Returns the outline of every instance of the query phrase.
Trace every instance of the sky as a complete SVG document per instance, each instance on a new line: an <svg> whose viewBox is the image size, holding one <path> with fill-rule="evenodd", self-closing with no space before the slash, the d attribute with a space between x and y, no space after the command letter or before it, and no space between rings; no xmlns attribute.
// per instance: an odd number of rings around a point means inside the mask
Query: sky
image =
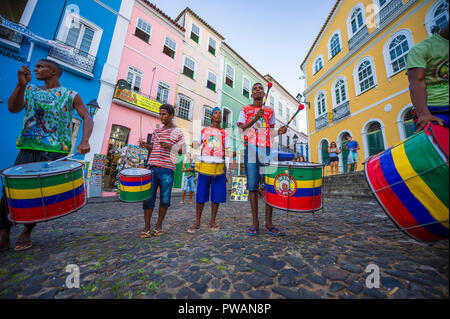
<svg viewBox="0 0 450 319"><path fill-rule="evenodd" d="M331 11L336 0L279 0L273 1L265 0L149 0L174 20L186 7L190 7L193 11L224 37L226 42L262 75L270 74L294 96L305 91L305 81L298 78L302 75L300 66ZM301 131L306 134L306 112L301 112L299 120Z"/></svg>

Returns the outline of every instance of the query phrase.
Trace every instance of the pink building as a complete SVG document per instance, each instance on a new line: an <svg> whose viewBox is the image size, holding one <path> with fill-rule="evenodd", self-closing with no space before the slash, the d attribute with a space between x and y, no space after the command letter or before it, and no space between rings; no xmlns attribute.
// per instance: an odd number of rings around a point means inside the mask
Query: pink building
<svg viewBox="0 0 450 319"><path fill-rule="evenodd" d="M137 145L140 138L148 140L155 129L161 126L159 118L159 105L166 103L175 105L176 90L180 72L184 34L184 29L154 5L144 0L136 0L134 6L126 37L117 79L117 84L106 127L101 153L107 155L107 164L104 183L105 189L113 188L110 182L115 174L114 152L127 144Z"/></svg>

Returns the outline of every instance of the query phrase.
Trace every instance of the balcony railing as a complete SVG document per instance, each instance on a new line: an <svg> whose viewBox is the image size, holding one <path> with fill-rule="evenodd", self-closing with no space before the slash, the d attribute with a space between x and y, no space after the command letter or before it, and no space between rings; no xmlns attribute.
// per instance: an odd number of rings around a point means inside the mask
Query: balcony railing
<svg viewBox="0 0 450 319"><path fill-rule="evenodd" d="M336 121L341 119L349 115L350 115L350 110L349 101L348 101L344 103L335 108L333 111L334 114L333 121Z"/></svg>
<svg viewBox="0 0 450 319"><path fill-rule="evenodd" d="M22 43L23 39L23 35L20 34L9 29L4 27L0 27L0 39L3 39L20 45Z"/></svg>
<svg viewBox="0 0 450 319"><path fill-rule="evenodd" d="M71 48L71 50L67 50L60 48L52 47L49 52L49 56L76 68L89 73L93 73L94 66L97 58L93 56L84 51L80 50L76 48ZM61 43L66 46L68 46L67 44Z"/></svg>
<svg viewBox="0 0 450 319"><path fill-rule="evenodd" d="M327 126L328 126L328 114L326 113L322 115L315 120L316 122L316 130L319 130Z"/></svg>
<svg viewBox="0 0 450 319"><path fill-rule="evenodd" d="M375 20L377 24L377 26L379 26L389 19L389 18L393 16L396 11L401 7L402 7L402 0L391 0L385 7L381 9L379 13L375 16Z"/></svg>
<svg viewBox="0 0 450 319"><path fill-rule="evenodd" d="M293 154L296 154L296 152L288 147L282 145L278 145L278 149L281 151Z"/></svg>
<svg viewBox="0 0 450 319"><path fill-rule="evenodd" d="M365 26L354 35L353 36L348 42L349 44L349 50L351 50L359 43L368 35L368 28L366 24Z"/></svg>

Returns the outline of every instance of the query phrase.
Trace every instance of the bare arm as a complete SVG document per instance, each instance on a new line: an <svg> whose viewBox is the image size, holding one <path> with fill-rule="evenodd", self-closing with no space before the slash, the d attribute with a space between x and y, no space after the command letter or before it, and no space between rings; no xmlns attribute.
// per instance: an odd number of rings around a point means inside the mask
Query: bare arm
<svg viewBox="0 0 450 319"><path fill-rule="evenodd" d="M23 110L25 106L24 99L24 95L27 84L31 81L31 72L29 67L23 66L18 72L17 76L18 80L16 87L8 100L8 110L12 113L18 113Z"/></svg>
<svg viewBox="0 0 450 319"><path fill-rule="evenodd" d="M439 118L432 115L428 108L427 101L427 96L425 76L425 68L414 68L408 70L408 75L410 94L412 103L417 114L418 119L416 127L416 132L420 131L426 126L428 122L432 122L436 121L443 127L443 121Z"/></svg>
<svg viewBox="0 0 450 319"><path fill-rule="evenodd" d="M78 154L85 154L91 151L90 150L89 139L92 133L94 123L87 109L80 96L77 94L74 99L73 104L78 113L83 120L83 133L82 140L77 148Z"/></svg>

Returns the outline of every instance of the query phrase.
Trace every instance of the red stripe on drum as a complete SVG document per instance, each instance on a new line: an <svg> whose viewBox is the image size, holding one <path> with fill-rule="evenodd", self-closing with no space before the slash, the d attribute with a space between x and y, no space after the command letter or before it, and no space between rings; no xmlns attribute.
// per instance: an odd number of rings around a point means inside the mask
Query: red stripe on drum
<svg viewBox="0 0 450 319"><path fill-rule="evenodd" d="M52 219L58 218L70 213L78 209L83 206L86 202L86 190L76 197L54 204L46 206L44 211L44 206L32 208L13 208L9 205L10 216L10 220L19 223L30 223L46 221Z"/></svg>
<svg viewBox="0 0 450 319"><path fill-rule="evenodd" d="M391 188L391 187L386 180L382 171L379 159L379 154L369 159L366 165L366 173L369 180L369 183L380 203L384 208L388 216L401 228L406 228L415 227L420 225L411 214L407 208L403 204ZM422 226L414 229L404 230L407 234L421 241L434 241L441 240L441 237L435 235Z"/></svg>
<svg viewBox="0 0 450 319"><path fill-rule="evenodd" d="M322 206L322 196L320 195L312 197L283 197L277 194L273 194L266 191L265 199L267 204L276 207L280 209L292 211L304 211L306 212L320 209Z"/></svg>
<svg viewBox="0 0 450 319"><path fill-rule="evenodd" d="M134 177L120 176L120 180L126 182L139 182L141 181L141 177L140 176ZM147 175L149 176L142 177L142 181L146 181L151 180L152 176L153 175Z"/></svg>

